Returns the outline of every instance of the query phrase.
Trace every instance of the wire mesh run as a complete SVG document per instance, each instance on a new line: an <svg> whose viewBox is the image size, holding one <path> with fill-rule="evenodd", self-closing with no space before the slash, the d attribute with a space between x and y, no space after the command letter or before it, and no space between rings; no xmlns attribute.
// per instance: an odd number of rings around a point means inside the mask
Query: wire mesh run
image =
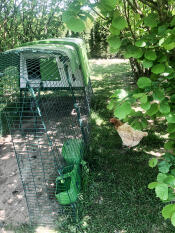
<svg viewBox="0 0 175 233"><path fill-rule="evenodd" d="M89 131L88 122L88 117L90 109L90 100L91 92L90 80L88 85L84 84L82 71L79 64L74 71L71 66L71 62L70 58L65 51L60 51L53 46L53 48L49 47L42 48L30 47L10 51L0 54L0 110L1 116L0 125L2 133L6 134L10 132L22 182L30 218L32 224L52 224L59 219L59 217L66 213L65 207L70 210L70 205L76 206L77 196L80 191L80 184L77 185L81 172L77 167L72 169L73 176L71 176L71 170L68 168L69 177L64 178L66 172L63 168L63 175L59 172L67 163L62 153L62 149L71 140L73 146L66 156L70 157L78 151L77 141L86 144L88 140ZM73 193L77 195L68 195L70 200L64 203L60 201L58 195L62 194L59 188L63 188L65 192L69 193L71 188ZM73 216L76 212L75 207L71 211L66 211ZM65 188L63 184L66 184Z"/></svg>

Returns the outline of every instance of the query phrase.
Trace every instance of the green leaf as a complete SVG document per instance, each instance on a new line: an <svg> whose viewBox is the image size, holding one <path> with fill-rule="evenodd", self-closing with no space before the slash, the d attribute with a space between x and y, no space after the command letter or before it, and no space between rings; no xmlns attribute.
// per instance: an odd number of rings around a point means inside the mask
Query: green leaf
<svg viewBox="0 0 175 233"><path fill-rule="evenodd" d="M166 30L168 26L166 25L162 25L158 27L158 32L160 35L164 35L166 32Z"/></svg>
<svg viewBox="0 0 175 233"><path fill-rule="evenodd" d="M174 187L175 185L175 177L173 175L169 175L164 179L164 183L168 184L169 185Z"/></svg>
<svg viewBox="0 0 175 233"><path fill-rule="evenodd" d="M175 139L175 132L170 134L169 135L170 140L171 139Z"/></svg>
<svg viewBox="0 0 175 233"><path fill-rule="evenodd" d="M168 133L172 133L175 132L175 124L171 123L170 124L169 122L168 127L167 129Z"/></svg>
<svg viewBox="0 0 175 233"><path fill-rule="evenodd" d="M170 168L172 165L173 164L166 162L168 161L162 161L158 164L158 168L161 173L168 173Z"/></svg>
<svg viewBox="0 0 175 233"><path fill-rule="evenodd" d="M157 64L153 66L151 70L154 74L160 74L164 72L165 70L165 65L163 64Z"/></svg>
<svg viewBox="0 0 175 233"><path fill-rule="evenodd" d="M136 99L137 99L142 97L146 94L142 93L137 93L132 96Z"/></svg>
<svg viewBox="0 0 175 233"><path fill-rule="evenodd" d="M112 53L115 54L119 51L119 48L117 48L109 47L111 55Z"/></svg>
<svg viewBox="0 0 175 233"><path fill-rule="evenodd" d="M110 29L111 34L114 35L120 35L120 30L116 28L114 28L111 24L109 31Z"/></svg>
<svg viewBox="0 0 175 233"><path fill-rule="evenodd" d="M131 110L131 106L129 102L126 102L116 108L115 112L114 113L115 117L120 118L118 119L123 119L130 113L132 109Z"/></svg>
<svg viewBox="0 0 175 233"><path fill-rule="evenodd" d="M159 107L158 109L158 104L157 103L153 103L150 108L147 112L147 115L151 116L155 115L158 111Z"/></svg>
<svg viewBox="0 0 175 233"><path fill-rule="evenodd" d="M174 35L171 35L167 38L166 39L163 44L163 47L167 50L171 50L175 48L175 46Z"/></svg>
<svg viewBox="0 0 175 233"><path fill-rule="evenodd" d="M153 62L146 59L144 59L143 62L143 67L146 68L151 68L153 66Z"/></svg>
<svg viewBox="0 0 175 233"><path fill-rule="evenodd" d="M145 103L147 102L147 95L143 93L136 93L138 94L134 94L133 97L136 99L140 99L140 102L144 104Z"/></svg>
<svg viewBox="0 0 175 233"><path fill-rule="evenodd" d="M65 22L68 28L73 31L76 32L80 32L84 31L85 27L85 24L82 19L79 18L74 16L72 16L68 19L70 20Z"/></svg>
<svg viewBox="0 0 175 233"><path fill-rule="evenodd" d="M103 4L111 8L112 11L116 6L117 4L117 0L101 0L102 4Z"/></svg>
<svg viewBox="0 0 175 233"><path fill-rule="evenodd" d="M168 114L170 115L166 116L166 118L169 124L170 123L175 123L175 114Z"/></svg>
<svg viewBox="0 0 175 233"><path fill-rule="evenodd" d="M142 117L143 115L144 114L140 111L135 112L134 110L133 115L133 116L138 117Z"/></svg>
<svg viewBox="0 0 175 233"><path fill-rule="evenodd" d="M153 189L157 186L158 182L152 182L150 183L149 183L148 187L149 189Z"/></svg>
<svg viewBox="0 0 175 233"><path fill-rule="evenodd" d="M147 103L147 101L148 99L146 94L145 94L140 98L140 102L143 104Z"/></svg>
<svg viewBox="0 0 175 233"><path fill-rule="evenodd" d="M161 55L161 57L159 57L158 62L163 63L167 61L167 56L165 55Z"/></svg>
<svg viewBox="0 0 175 233"><path fill-rule="evenodd" d="M172 18L170 25L172 26L175 26L175 16L173 16L173 20Z"/></svg>
<svg viewBox="0 0 175 233"><path fill-rule="evenodd" d="M157 176L157 181L160 183L164 183L164 181L167 177L167 175L162 173L159 173Z"/></svg>
<svg viewBox="0 0 175 233"><path fill-rule="evenodd" d="M115 16L112 21L112 27L119 29L117 30L123 30L126 26L127 28L127 23L124 17L120 16Z"/></svg>
<svg viewBox="0 0 175 233"><path fill-rule="evenodd" d="M121 41L119 37L114 35L110 35L112 36L109 36L107 40L110 46L115 49L119 49L121 45Z"/></svg>
<svg viewBox="0 0 175 233"><path fill-rule="evenodd" d="M156 187L155 188L156 196L160 198L162 200L167 200L168 198L168 185L161 183L159 185L158 183Z"/></svg>
<svg viewBox="0 0 175 233"><path fill-rule="evenodd" d="M116 101L112 101L112 99L108 105L107 104L107 109L111 110L114 109L115 105L116 105Z"/></svg>
<svg viewBox="0 0 175 233"><path fill-rule="evenodd" d="M164 144L164 148L167 150L171 150L174 149L174 142L173 141L169 141Z"/></svg>
<svg viewBox="0 0 175 233"><path fill-rule="evenodd" d="M175 225L175 210L172 214L171 218L171 222L174 227Z"/></svg>
<svg viewBox="0 0 175 233"><path fill-rule="evenodd" d="M149 50L147 51L146 51L144 55L147 60L153 61L157 59L157 56L155 51Z"/></svg>
<svg viewBox="0 0 175 233"><path fill-rule="evenodd" d="M157 165L158 161L156 158L153 158L149 160L149 167L153 168L154 167Z"/></svg>
<svg viewBox="0 0 175 233"><path fill-rule="evenodd" d="M164 89L156 88L158 89L155 89L153 93L153 97L155 100L162 101L165 97Z"/></svg>
<svg viewBox="0 0 175 233"><path fill-rule="evenodd" d="M157 15L153 14L151 14L146 17L144 17L144 24L147 26L152 28L157 27L158 22L157 21Z"/></svg>
<svg viewBox="0 0 175 233"><path fill-rule="evenodd" d="M175 156L168 152L166 152L163 156L166 161L169 162L173 162L174 164L175 160Z"/></svg>
<svg viewBox="0 0 175 233"><path fill-rule="evenodd" d="M171 172L172 175L175 176L175 169L172 169Z"/></svg>
<svg viewBox="0 0 175 233"><path fill-rule="evenodd" d="M147 128L148 124L147 120L143 118L142 118L141 122L142 126L143 129Z"/></svg>
<svg viewBox="0 0 175 233"><path fill-rule="evenodd" d="M62 21L67 24L68 22L69 24L69 20L70 21L72 17L76 17L76 13L72 11L65 11L64 13L63 11L62 17Z"/></svg>
<svg viewBox="0 0 175 233"><path fill-rule="evenodd" d="M150 87L152 83L150 79L146 77L140 77L137 82L138 87L143 89L147 87Z"/></svg>
<svg viewBox="0 0 175 233"><path fill-rule="evenodd" d="M167 205L163 208L162 212L162 216L166 219L165 220L169 218L171 218L172 215L175 210L175 204L171 204Z"/></svg>
<svg viewBox="0 0 175 233"><path fill-rule="evenodd" d="M170 107L167 101L166 102L165 100L161 102L160 105L159 111L163 114L168 114L170 111Z"/></svg>
<svg viewBox="0 0 175 233"><path fill-rule="evenodd" d="M141 39L137 41L136 40L135 46L140 47L145 47L146 45L146 44L145 40Z"/></svg>
<svg viewBox="0 0 175 233"><path fill-rule="evenodd" d="M167 201L164 202L168 202L175 201L175 194L171 188L169 188L168 191L168 197Z"/></svg>
<svg viewBox="0 0 175 233"><path fill-rule="evenodd" d="M136 119L131 123L131 127L137 130L142 130L142 126L141 122L140 122Z"/></svg>
<svg viewBox="0 0 175 233"><path fill-rule="evenodd" d="M173 94L170 98L171 101L174 102L175 102L175 94Z"/></svg>
<svg viewBox="0 0 175 233"><path fill-rule="evenodd" d="M151 105L150 102L148 102L144 104L141 104L141 106L145 111L146 109L146 111L150 109Z"/></svg>
<svg viewBox="0 0 175 233"><path fill-rule="evenodd" d="M173 50L175 47L175 42L170 42L172 43L164 43L163 47L168 50Z"/></svg>
<svg viewBox="0 0 175 233"><path fill-rule="evenodd" d="M128 46L127 50L125 54L125 58L129 58L134 57L132 58L137 58L137 59L142 57L143 53L142 49L134 46Z"/></svg>

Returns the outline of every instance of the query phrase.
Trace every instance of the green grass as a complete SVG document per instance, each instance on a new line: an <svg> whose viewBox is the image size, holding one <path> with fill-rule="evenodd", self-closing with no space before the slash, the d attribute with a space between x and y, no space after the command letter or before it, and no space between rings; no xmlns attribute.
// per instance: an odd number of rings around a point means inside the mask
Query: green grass
<svg viewBox="0 0 175 233"><path fill-rule="evenodd" d="M123 149L121 140L113 126L109 123L109 119L113 116L111 112L107 110L107 102L111 93L118 88L130 89L134 86L130 71L129 65L125 63L116 65L109 63L105 65L97 64L93 63L93 69L92 84L94 88L94 97L92 107L92 137L90 151L87 158L90 168L89 188L84 203L84 219L82 223L86 232L97 233L120 233L124 232L131 233L166 233L175 232L175 228L171 225L169 221L165 221L161 215L161 211L164 206L159 199L155 197L155 193L147 188L148 183L155 180L157 173L157 169L152 169L148 167L148 162L150 155L144 151L156 151L163 146L165 140L154 134L153 130L149 130L149 136L143 139L137 150L129 149L131 150ZM162 122L157 129L163 129Z"/></svg>

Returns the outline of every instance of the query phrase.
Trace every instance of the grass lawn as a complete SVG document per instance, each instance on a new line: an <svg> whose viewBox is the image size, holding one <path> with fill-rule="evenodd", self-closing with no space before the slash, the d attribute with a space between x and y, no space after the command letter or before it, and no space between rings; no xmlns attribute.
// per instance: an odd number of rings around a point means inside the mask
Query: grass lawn
<svg viewBox="0 0 175 233"><path fill-rule="evenodd" d="M106 61L104 60L91 60L93 73L92 74L92 83L94 90L94 98L92 106L92 137L90 149L90 153L87 158L90 168L89 191L86 200L84 210L85 222L87 227L85 232L98 233L150 233L166 233L175 232L175 228L167 220L166 223L161 215L161 211L164 206L158 198L156 198L153 190L147 190L148 183L155 180L157 173L157 169L152 169L148 167L148 161L151 155L160 152L159 148L163 148L164 139L160 137L158 132L163 131L163 123L150 128L148 137L143 139L138 148L128 150L123 148L121 140L113 126L109 123L109 119L113 116L112 112L107 110L107 104L109 97L113 91L119 88L123 88L127 90L134 87L129 65L126 63L121 63L121 60ZM157 133L154 132L157 128Z"/></svg>
<svg viewBox="0 0 175 233"><path fill-rule="evenodd" d="M165 221L161 215L161 211L164 205L155 195L154 191L147 189L148 183L155 180L157 174L157 170L148 167L148 160L152 154L160 153L160 150L163 146L164 140L161 136L163 129L163 123L158 123L153 127L150 128L148 137L143 139L138 147L130 150L123 148L121 140L113 126L109 123L109 119L114 115L107 109L107 105L110 95L118 88L130 89L134 88L133 79L130 71L130 67L126 61L120 60L91 60L92 72L92 84L94 91L94 96L92 106L91 130L92 130L90 150L86 159L89 163L90 171L88 186L83 202L83 210L81 224L83 230L77 232L92 233L171 233L175 232L175 228L171 225L169 221ZM25 227L23 228L16 228L16 233L35 232L31 229ZM70 225L66 229L58 232L63 233L75 232ZM42 232L48 233L46 230Z"/></svg>

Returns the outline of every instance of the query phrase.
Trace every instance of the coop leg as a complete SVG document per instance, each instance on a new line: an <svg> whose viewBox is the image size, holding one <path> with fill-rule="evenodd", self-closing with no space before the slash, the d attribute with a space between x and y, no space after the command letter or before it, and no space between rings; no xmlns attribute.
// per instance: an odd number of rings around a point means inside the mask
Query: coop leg
<svg viewBox="0 0 175 233"><path fill-rule="evenodd" d="M21 97L22 92L20 92L20 101L22 99L22 105L21 102L19 103L21 104L20 111L20 123L19 128L22 129L22 120L24 109L25 100L26 96L26 90L24 96L25 97Z"/></svg>
<svg viewBox="0 0 175 233"><path fill-rule="evenodd" d="M3 133L2 120L2 113L0 111L0 137L2 137Z"/></svg>
<svg viewBox="0 0 175 233"><path fill-rule="evenodd" d="M73 210L75 218L76 228L76 233L81 232L83 233L83 231L79 223L80 221L79 216L79 212L78 208L77 203L73 203L72 205L71 203L71 206Z"/></svg>
<svg viewBox="0 0 175 233"><path fill-rule="evenodd" d="M80 113L80 110L77 104L74 104L74 106L76 110L78 119L82 134L85 144L87 143L87 140L83 125L82 126L82 121Z"/></svg>
<svg viewBox="0 0 175 233"><path fill-rule="evenodd" d="M72 203L71 205L73 212L73 214L76 224L80 223L79 222L79 215L77 205L76 203Z"/></svg>

